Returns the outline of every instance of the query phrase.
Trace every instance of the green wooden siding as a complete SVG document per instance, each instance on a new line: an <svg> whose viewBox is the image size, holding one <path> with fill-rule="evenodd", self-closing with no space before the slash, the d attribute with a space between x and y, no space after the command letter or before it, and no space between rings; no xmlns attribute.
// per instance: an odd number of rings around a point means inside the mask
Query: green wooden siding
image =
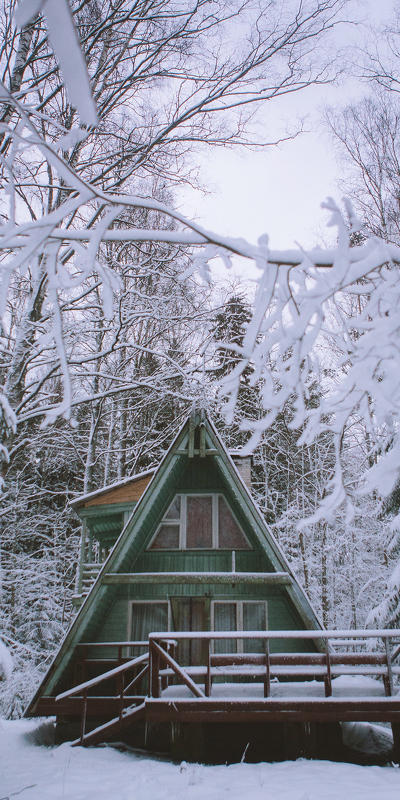
<svg viewBox="0 0 400 800"><path fill-rule="evenodd" d="M142 525L120 567L119 572L184 572L231 571L232 555L230 550L168 551L147 551L147 546L175 495L180 493L201 492L220 493L225 497L249 540L253 551L236 551L236 570L243 572L265 572L274 571L271 562L250 525L248 517L238 499L227 486L215 457L206 459L179 457L176 461L167 480L155 497ZM114 587L114 603L105 616L105 604L100 603L90 625L91 639L97 641L124 641L127 635L129 600L166 600L174 596L208 596L211 600L244 598L256 600L268 600L269 629L305 629L304 624L294 608L291 614L292 604L284 588L258 585L171 585L159 583L150 585L128 585ZM274 646L282 649L278 643Z"/></svg>
<svg viewBox="0 0 400 800"><path fill-rule="evenodd" d="M102 514L98 516L92 516L87 519L87 526L90 532L96 540L100 542L101 546L111 548L117 540L123 528L123 513L117 514Z"/></svg>
<svg viewBox="0 0 400 800"><path fill-rule="evenodd" d="M286 571L288 567L240 482L211 424L207 421L207 446L218 451L219 455L189 458L176 452L183 447L188 429L188 423L184 426L144 495L118 543L111 553L107 565L107 571L123 573L136 572L231 572L231 550L146 551L150 540L176 494L189 493L219 493L224 496L253 549L249 551L236 551L236 570L240 572L261 572ZM300 588L280 585L250 584L171 585L165 584L110 585L102 584L100 576L86 599L39 691L43 694L52 694L72 685L76 643L95 641L126 641L129 607L132 600L166 600L172 597L207 597L211 600L235 599L266 600L268 604L268 627L272 630L304 630L307 626L319 630L319 624L309 603ZM124 508L120 507L112 509L110 505L81 511L96 538L106 541L117 538L122 528ZM293 643L283 641L270 644L272 650L314 650L314 644L306 641Z"/></svg>

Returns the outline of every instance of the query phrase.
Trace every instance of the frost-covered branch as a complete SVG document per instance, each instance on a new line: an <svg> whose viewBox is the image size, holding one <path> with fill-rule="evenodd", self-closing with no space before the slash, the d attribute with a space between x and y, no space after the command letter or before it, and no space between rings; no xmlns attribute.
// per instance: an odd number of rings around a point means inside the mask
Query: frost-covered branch
<svg viewBox="0 0 400 800"><path fill-rule="evenodd" d="M253 432L246 449L252 450L259 442L262 432L272 424L283 407L290 399L294 412L292 427L303 430L298 444L311 443L323 430L330 430L334 436L337 460L335 473L330 483L330 492L324 499L314 521L323 515L328 517L346 499L340 457L343 435L354 418L361 419L370 438L370 467L367 471L365 490L389 494L398 478L400 442L397 437L400 408L399 337L400 327L399 304L400 282L399 275L400 249L373 237L360 247L351 247L351 235L361 228L348 202L346 220L330 199L324 206L331 212L330 224L338 228L338 247L332 252L294 252L259 256L256 261L261 273L257 289L254 314L247 328L242 347L235 349L242 358L232 372L222 380L221 393L227 397L226 408L229 420L233 417L240 377L250 363L252 368L251 385L260 384L264 415L262 419L243 421L242 429ZM321 393L319 402L310 402L310 390L317 380ZM352 511L349 503L349 519Z"/></svg>

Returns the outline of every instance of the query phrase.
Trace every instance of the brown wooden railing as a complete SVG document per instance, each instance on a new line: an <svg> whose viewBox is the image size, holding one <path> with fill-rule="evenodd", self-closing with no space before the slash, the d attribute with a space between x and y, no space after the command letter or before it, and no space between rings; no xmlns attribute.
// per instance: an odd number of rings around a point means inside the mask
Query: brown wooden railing
<svg viewBox="0 0 400 800"><path fill-rule="evenodd" d="M141 680L148 671L148 666L149 654L147 653L104 673L99 676L84 682L61 694L56 697L56 702L81 694L83 698L81 722L81 741L83 741L85 734L87 710L88 694L90 689L103 683L115 677L117 680L117 687L116 696L119 697L119 719L122 720L124 708L124 701L127 695L128 691L132 690L133 686ZM143 664L145 665L141 671L131 680L128 686L124 687L124 679L126 672Z"/></svg>
<svg viewBox="0 0 400 800"><path fill-rule="evenodd" d="M135 658L128 655L132 650L143 647L148 648L148 641L136 641L134 642L109 642L81 643L77 645L78 652L81 651L81 658L77 659L80 666L81 676L80 682L71 689L57 696L56 702L76 696L82 695L81 732L81 743L85 736L86 721L88 700L88 693L93 687L97 687L115 678L116 682L115 693L111 696L119 699L119 719L122 719L127 698L133 699L128 693L147 675L149 656L148 652ZM116 657L96 657L96 651L109 649L116 651ZM101 668L101 674L86 681L87 672L90 667ZM125 675L132 670L136 673L128 685L125 685ZM137 672L138 667L142 667L141 671Z"/></svg>
<svg viewBox="0 0 400 800"><path fill-rule="evenodd" d="M162 691L170 677L187 686L195 697L211 697L213 677L222 677L248 680L249 676L261 678L264 685L264 697L270 697L272 679L296 680L317 679L324 681L325 697L332 696L332 678L342 675L367 675L382 679L387 697L394 693L394 678L400 675L400 667L393 664L400 654L400 630L380 630L376 631L289 631L223 632L175 632L172 639L167 640L168 633L150 633L149 640L150 697L161 698ZM183 640L203 642L207 649L207 663L199 666L183 666L178 663L175 656L176 645ZM311 653L297 652L270 653L270 643L277 640L314 640L318 645L320 652ZM249 643L252 639L263 642L263 653L215 653L219 641ZM355 651L361 645L365 648L371 639L380 639L383 652L349 652L349 647ZM204 690L195 682L194 677L204 683ZM165 645L167 641L170 649L166 652ZM397 645L393 650L389 649L393 643Z"/></svg>
<svg viewBox="0 0 400 800"><path fill-rule="evenodd" d="M341 675L367 675L382 679L387 697L394 695L394 681L400 674L400 667L394 663L400 657L400 630L374 631L309 631L201 632L151 633L147 642L82 643L78 646L82 653L82 680L72 688L56 696L56 702L77 696L81 698L81 727L80 738L76 743L86 743L91 739L96 740L96 731L89 735L85 733L89 691L115 679L115 693L110 696L116 703L118 716L97 730L102 733L119 728L117 723L126 725L145 705L145 695L135 696L131 692L149 673L149 697L159 699L171 680L187 687L195 698L204 699L211 697L213 679L223 677L240 682L247 682L249 678L260 678L264 686L264 698L271 697L271 680L298 681L316 679L324 682L325 698L332 696L332 679ZM196 666L186 666L179 664L177 659L178 645L183 640L202 642L206 649L206 663ZM271 642L292 642L310 640L317 644L319 652L271 652ZM222 642L236 642L242 650L245 641L248 647L253 639L263 643L263 653L240 652L218 653ZM94 657L98 648L112 648L117 653L114 658ZM88 680L84 679L87 668L94 667L99 668L112 667ZM381 651L367 651L368 642L373 639L380 640ZM148 652L131 659L132 649L148 647ZM126 686L125 677L130 670L135 673ZM89 699L96 701L108 695L103 694Z"/></svg>
<svg viewBox="0 0 400 800"><path fill-rule="evenodd" d="M143 641L125 642L95 642L79 643L77 646L77 658L75 662L75 682L83 683L87 678L88 671L97 670L106 670L130 661L134 655L134 651L143 648L148 652L148 640ZM105 656L104 651L109 652L110 655Z"/></svg>
<svg viewBox="0 0 400 800"><path fill-rule="evenodd" d="M76 696L82 696L82 705L80 742L84 743L85 735L88 699L88 694L91 689L99 686L115 678L116 682L115 694L111 696L119 700L118 709L118 717L121 722L126 710L126 702L135 699L128 693L139 684L149 671L149 653L147 652L133 659L123 655L124 649L127 653L130 649L148 647L148 641L131 642L80 643L77 648L82 650L81 668L83 676L88 666L102 667L117 662L116 666L91 679L82 681L71 689L59 694L56 698L56 703ZM112 648L117 650L117 657L113 659L95 658L90 658L89 653L94 649ZM174 643L161 638L161 649L165 657L169 657L169 652L174 648ZM125 685L125 675L133 669L136 673L128 685ZM168 678L160 679L161 690L168 685ZM136 672L138 666L143 666L140 671Z"/></svg>

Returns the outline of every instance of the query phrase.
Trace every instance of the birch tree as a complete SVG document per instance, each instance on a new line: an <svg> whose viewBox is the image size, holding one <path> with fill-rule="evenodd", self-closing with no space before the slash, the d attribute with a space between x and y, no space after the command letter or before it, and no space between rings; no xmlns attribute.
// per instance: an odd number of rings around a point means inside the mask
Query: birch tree
<svg viewBox="0 0 400 800"><path fill-rule="evenodd" d="M301 3L298 8L246 4L217 6L207 0L194 5L155 0L133 3L90 2L71 4L72 18L65 0L32 5L26 1L19 4L17 18L22 30L18 35L12 20L12 4L4 15L2 148L4 184L8 201L3 208L3 311L6 363L3 400L3 438L6 442L17 422L39 415L50 421L58 414L70 417L74 401L69 369L70 354L63 341L64 307L59 298L63 290L76 299L79 285L94 271L101 281L105 318L112 316L112 294L119 284L113 271L98 253L100 241L162 241L191 245L215 240L158 199L144 199L154 181L172 184L185 178L185 155L197 142L213 145L248 141L253 108L264 101L332 78L331 59L320 48L345 3L341 0ZM44 377L39 390L28 391L30 366L48 334L55 345L47 372L61 374L64 394L62 403L49 401ZM161 231L154 227L154 218L138 230L123 217L127 208L162 214ZM15 309L7 307L9 295L19 291L23 277L26 303L20 307L15 339L8 328ZM94 101L90 97L86 66L90 77ZM78 48L74 22L82 45ZM69 87L66 93L61 74Z"/></svg>
<svg viewBox="0 0 400 800"><path fill-rule="evenodd" d="M249 386L260 386L261 413L240 422L251 450L291 401L290 427L301 431L299 444L306 447L325 433L332 438L336 462L312 523L325 526L337 505L346 504L345 525L351 525L355 506L345 484L342 445L344 432L356 419L365 425L369 438L367 485L389 492L397 479L397 406L386 399L398 395L397 272L391 265L400 263L400 251L395 245L370 237L361 247L350 247L361 226L349 202L343 212L331 199L325 204L338 231L338 247L328 250L271 252L263 232L256 245L210 232L176 211L166 197L174 181L189 177L188 151L195 143L220 144L251 141L251 110L259 103L331 78L325 38L345 4L335 0L282 7L245 5L216 7L207 0L190 8L173 4L84 3L71 6L83 50L78 47L73 19L64 0L33 4L25 1L19 10L20 35L8 15L4 16L2 158L5 199L1 228L4 352L2 410L3 444L13 446L16 427L42 420L48 425L60 417L79 425L79 414L91 404L90 447L85 469L88 487L99 456L98 435L105 399L121 396L119 409L113 409L124 445L124 457L116 453L120 475L129 450L124 403L130 390L140 388L131 373L143 345L138 335L126 370L127 341L116 340L108 353L116 304L124 295L124 269L116 268L115 249L132 246L152 259L170 247L183 284L196 274L210 281L213 259L220 258L228 267L232 255L255 262L259 275L253 311L242 340L227 345L238 356L220 382L227 422L233 420L243 376L250 373ZM148 360L164 358L172 367L167 381L191 380L194 362L170 353L153 352L147 340L143 351ZM92 350L75 335L84 304ZM343 296L359 301L357 315L342 317ZM333 343L335 369L326 369L326 341ZM159 387L152 365L145 386ZM308 402L316 382L321 386L316 405ZM178 384L171 393L178 399L188 400ZM63 41L58 34L59 14L63 14ZM141 332L146 311L136 328ZM91 99L89 73L96 103ZM163 330L158 341L169 340Z"/></svg>

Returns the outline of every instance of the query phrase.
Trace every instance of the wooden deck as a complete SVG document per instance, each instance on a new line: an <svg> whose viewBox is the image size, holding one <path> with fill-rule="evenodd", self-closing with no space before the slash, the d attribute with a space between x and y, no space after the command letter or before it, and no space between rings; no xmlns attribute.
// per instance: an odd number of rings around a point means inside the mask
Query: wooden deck
<svg viewBox="0 0 400 800"><path fill-rule="evenodd" d="M398 731L400 724L400 630L386 631L297 631L243 632L153 633L149 635L148 651L132 659L134 648L143 648L144 643L88 643L83 645L82 676L97 665L100 674L85 680L55 697L42 697L35 713L81 718L81 736L74 744L94 744L140 720L151 723L268 722L326 722L349 721L390 722ZM197 642L197 651L205 654L205 663L192 666L178 664L179 643L183 640ZM110 720L87 734L86 725L89 718ZM104 648L117 648L117 658L104 657ZM305 652L308 639L316 643L319 651ZM95 658L98 647L103 648L103 658ZM259 652L242 652L252 647ZM284 652L275 652L278 644ZM374 650L370 645L374 639Z"/></svg>

